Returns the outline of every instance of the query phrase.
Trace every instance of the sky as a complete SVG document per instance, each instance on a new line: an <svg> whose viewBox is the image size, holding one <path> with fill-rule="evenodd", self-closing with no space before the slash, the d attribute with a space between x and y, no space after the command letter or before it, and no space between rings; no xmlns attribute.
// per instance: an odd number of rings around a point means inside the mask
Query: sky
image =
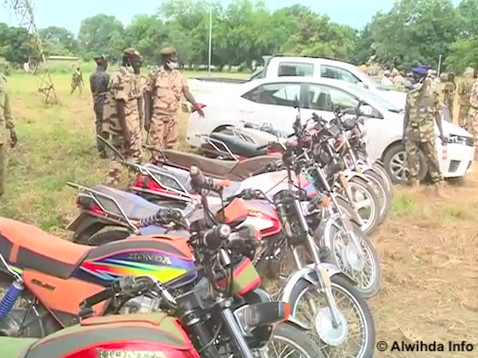
<svg viewBox="0 0 478 358"><path fill-rule="evenodd" d="M161 4L161 0L34 0L36 12L35 19L38 28L53 26L65 27L77 35L82 19L101 13L115 16L127 25L135 15L143 13L150 14L156 13ZM356 0L305 0L299 1L295 0L266 0L267 6L272 10L300 3L322 14L328 15L332 21L351 26L358 29L363 27L378 10L387 11L393 6L394 0L368 0L364 1ZM16 15L10 10L2 6L3 1L0 1L0 22L5 22L11 25L17 25ZM230 0L224 0L225 5Z"/></svg>
<svg viewBox="0 0 478 358"><path fill-rule="evenodd" d="M65 27L77 35L82 19L101 13L115 16L127 25L136 14L152 14L157 12L161 4L161 0L33 0L35 5L37 28L52 26ZM269 0L265 0L268 7L272 10L296 4L305 5L319 13L328 15L332 21L348 25L355 28L360 29L368 22L377 11L389 11L396 0ZM0 22L5 22L11 25L18 25L16 15L1 5L5 2L0 0ZM222 0L225 5L231 0ZM460 0L452 0L456 5Z"/></svg>

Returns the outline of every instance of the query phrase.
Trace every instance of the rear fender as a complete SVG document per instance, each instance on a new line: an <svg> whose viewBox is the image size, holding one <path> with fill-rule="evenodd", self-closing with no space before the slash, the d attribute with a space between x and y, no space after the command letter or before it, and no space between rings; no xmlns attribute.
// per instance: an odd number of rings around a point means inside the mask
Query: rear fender
<svg viewBox="0 0 478 358"><path fill-rule="evenodd" d="M86 213L82 212L67 226L67 230L74 232L73 238L73 242L78 242L82 240L80 238L89 237L96 233L105 227L112 224L108 222L97 217L91 216Z"/></svg>

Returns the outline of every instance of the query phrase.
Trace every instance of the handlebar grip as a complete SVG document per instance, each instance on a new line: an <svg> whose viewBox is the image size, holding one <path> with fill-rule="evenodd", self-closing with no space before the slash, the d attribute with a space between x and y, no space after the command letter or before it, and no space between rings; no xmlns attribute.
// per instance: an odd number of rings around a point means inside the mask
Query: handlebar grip
<svg viewBox="0 0 478 358"><path fill-rule="evenodd" d="M202 188L203 189L210 190L218 192L222 191L224 187L230 185L230 182L227 180L217 181L211 178L205 177L202 171L196 166L192 166L190 169L191 184L193 188L196 192L200 192Z"/></svg>
<svg viewBox="0 0 478 358"><path fill-rule="evenodd" d="M194 166L193 165L190 169L191 184L196 191L200 191L203 187L205 183L206 179L203 173L198 167Z"/></svg>
<svg viewBox="0 0 478 358"><path fill-rule="evenodd" d="M209 230L204 234L203 240L204 244L209 250L214 251L220 248L223 242L228 238L231 233L231 229L229 225L224 224L220 224Z"/></svg>
<svg viewBox="0 0 478 358"><path fill-rule="evenodd" d="M115 293L113 286L105 289L87 298L82 302L81 306L90 307L92 307L99 303L104 301L112 297Z"/></svg>

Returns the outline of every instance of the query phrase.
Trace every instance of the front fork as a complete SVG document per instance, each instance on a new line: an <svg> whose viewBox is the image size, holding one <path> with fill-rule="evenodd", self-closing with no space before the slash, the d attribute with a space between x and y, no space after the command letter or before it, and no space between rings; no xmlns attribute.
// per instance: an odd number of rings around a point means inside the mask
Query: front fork
<svg viewBox="0 0 478 358"><path fill-rule="evenodd" d="M322 291L325 293L327 304L330 309L332 319L332 323L335 328L339 327L342 323L339 317L339 311L331 289L331 280L328 272L322 263L313 237L310 233L310 231L302 210L299 200L295 199L294 204L297 213L303 230L306 234L309 248L311 251L315 263L315 267L318 277L318 282L317 293ZM303 266L301 260L296 248L293 248L292 250L295 263L300 270ZM313 310L315 310L315 306L312 300L309 298L309 304Z"/></svg>

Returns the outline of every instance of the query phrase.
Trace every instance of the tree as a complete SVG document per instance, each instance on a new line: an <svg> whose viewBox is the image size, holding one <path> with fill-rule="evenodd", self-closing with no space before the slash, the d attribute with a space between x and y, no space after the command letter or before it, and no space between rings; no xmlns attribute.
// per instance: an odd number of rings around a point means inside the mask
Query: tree
<svg viewBox="0 0 478 358"><path fill-rule="evenodd" d="M99 14L85 19L81 23L78 38L81 51L84 56L88 56L90 57L99 54L106 54L114 58L119 59L125 47L124 29L122 22L113 16L109 16L104 14Z"/></svg>
<svg viewBox="0 0 478 358"><path fill-rule="evenodd" d="M457 12L450 0L402 0L396 2L392 10L384 14L378 14L370 25L370 29L375 46L378 59L389 66L408 68L414 65L421 64L437 65L439 55L447 56L449 52L449 45L455 40L459 30L457 26Z"/></svg>
<svg viewBox="0 0 478 358"><path fill-rule="evenodd" d="M75 38L74 34L62 27L51 26L46 28L39 30L39 34L42 40L45 45L45 53L48 55L60 55L71 56L77 54L79 49L78 41Z"/></svg>
<svg viewBox="0 0 478 358"><path fill-rule="evenodd" d="M159 59L159 52L161 48L168 40L168 32L170 31L156 15L142 15L138 15L134 18L129 26L125 30L125 42L126 46L133 47L139 51L146 62L151 63L157 63Z"/></svg>
<svg viewBox="0 0 478 358"><path fill-rule="evenodd" d="M17 27L10 27L4 23L0 23L0 57L4 57L9 63L20 65L28 61L31 57L38 58L38 51L36 51L36 47L33 39L26 29Z"/></svg>

